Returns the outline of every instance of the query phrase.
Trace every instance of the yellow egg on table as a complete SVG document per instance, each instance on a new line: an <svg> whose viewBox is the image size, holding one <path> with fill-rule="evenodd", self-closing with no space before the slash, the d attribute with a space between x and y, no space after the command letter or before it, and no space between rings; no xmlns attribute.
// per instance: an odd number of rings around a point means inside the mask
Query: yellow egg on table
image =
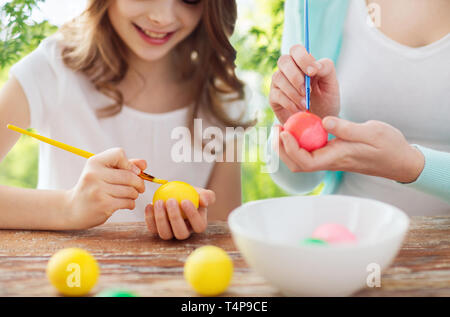
<svg viewBox="0 0 450 317"><path fill-rule="evenodd" d="M205 296L217 296L224 292L228 287L232 278L233 272L233 262L227 253L221 248L214 246L204 246L197 249L188 256L184 268L184 277L194 290L198 293Z"/></svg>
<svg viewBox="0 0 450 317"><path fill-rule="evenodd" d="M177 200L180 205L183 200L190 200L197 209L199 206L199 195L195 188L189 184L179 181L173 181L165 184L159 187L156 191L153 197L153 206L158 200L162 200L165 202L172 198ZM182 216L185 220L187 218L182 211Z"/></svg>
<svg viewBox="0 0 450 317"><path fill-rule="evenodd" d="M90 290L94 287L97 282L99 275L99 267L94 257L88 252L79 248L67 248L59 251L51 257L47 265L47 276L51 284L62 294L68 296L82 296L88 294Z"/></svg>

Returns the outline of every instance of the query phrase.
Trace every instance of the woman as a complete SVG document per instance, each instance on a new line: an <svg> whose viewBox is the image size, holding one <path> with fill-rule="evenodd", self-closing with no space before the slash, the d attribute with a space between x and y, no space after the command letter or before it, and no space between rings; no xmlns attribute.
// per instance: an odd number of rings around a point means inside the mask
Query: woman
<svg viewBox="0 0 450 317"><path fill-rule="evenodd" d="M323 194L333 193L372 198L396 205L412 215L425 215L442 214L450 211L450 98L450 2L444 0L426 1L390 1L386 0L310 1L311 55L301 46L302 34L303 1L287 0L283 54L279 61L279 70L274 74L270 97L271 105L281 124L296 111L305 111L303 85L305 72L312 77L312 90L311 111L320 116L327 131L336 137L324 148L311 153L299 148L292 136L285 132L273 140L280 148L280 156L284 163L272 176L276 183L291 193L308 193L324 180ZM372 17L368 15L367 5L376 13Z"/></svg>

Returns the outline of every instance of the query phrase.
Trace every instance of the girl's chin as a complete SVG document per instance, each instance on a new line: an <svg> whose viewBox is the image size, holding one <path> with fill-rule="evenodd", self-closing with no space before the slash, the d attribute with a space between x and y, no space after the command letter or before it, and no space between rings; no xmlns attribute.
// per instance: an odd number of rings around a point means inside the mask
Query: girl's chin
<svg viewBox="0 0 450 317"><path fill-rule="evenodd" d="M145 50L139 50L139 53L136 54L139 59L145 62L157 62L162 60L169 56L170 50L165 49L165 50L152 49L151 51L147 49Z"/></svg>

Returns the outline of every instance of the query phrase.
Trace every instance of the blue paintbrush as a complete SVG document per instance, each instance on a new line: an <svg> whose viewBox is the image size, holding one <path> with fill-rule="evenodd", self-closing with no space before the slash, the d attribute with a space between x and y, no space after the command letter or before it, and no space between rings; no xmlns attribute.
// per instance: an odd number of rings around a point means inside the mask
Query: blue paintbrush
<svg viewBox="0 0 450 317"><path fill-rule="evenodd" d="M304 0L304 21L305 47L308 53L310 53L310 49L309 30L309 0ZM305 75L305 82L306 104L306 110L309 111L310 109L310 103L311 85L311 81L309 76Z"/></svg>

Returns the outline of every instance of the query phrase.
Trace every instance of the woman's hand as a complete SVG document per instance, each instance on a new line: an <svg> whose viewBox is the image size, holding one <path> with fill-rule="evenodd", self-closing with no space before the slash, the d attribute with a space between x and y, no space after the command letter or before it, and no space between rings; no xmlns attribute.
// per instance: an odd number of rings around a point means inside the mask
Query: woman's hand
<svg viewBox="0 0 450 317"><path fill-rule="evenodd" d="M322 118L326 116L338 116L340 109L340 93L334 63L329 59L323 59L316 61L306 50L302 45L295 45L290 49L290 54L281 56L278 62L278 66L279 70L273 74L269 98L271 106L279 121L284 124L289 117L297 112L306 110L305 87L305 74L311 77L311 106L310 111Z"/></svg>
<svg viewBox="0 0 450 317"><path fill-rule="evenodd" d="M145 187L144 180L138 176L142 170L145 170L147 163L143 160L128 160L124 151L119 148L114 148L103 152L88 159L81 176L76 186L67 192L66 199L68 227L72 229L87 229L102 224L116 211L120 209L129 209L131 210L135 208L135 201L141 193L145 192Z"/></svg>
<svg viewBox="0 0 450 317"><path fill-rule="evenodd" d="M401 132L388 124L372 120L362 124L353 123L336 117L326 117L323 121L324 128L336 137L324 147L311 153L299 147L294 137L285 131L281 132L281 126L274 127L280 131L278 142L281 158L292 172L312 172L326 170L354 172L369 175L382 177L405 183L414 182L420 175L424 167L425 161L423 154L417 149L409 144Z"/></svg>
<svg viewBox="0 0 450 317"><path fill-rule="evenodd" d="M182 200L181 207L175 199L170 199L165 203L161 200L156 201L155 206L149 204L146 208L145 213L145 217L148 229L152 234L159 235L162 239L167 240L175 238L179 240L183 240L189 238L192 232L200 233L206 230L207 226L207 207L215 203L215 195L214 191L197 188L200 198L198 210L190 200ZM187 218L185 221L182 217L181 210L183 211Z"/></svg>

